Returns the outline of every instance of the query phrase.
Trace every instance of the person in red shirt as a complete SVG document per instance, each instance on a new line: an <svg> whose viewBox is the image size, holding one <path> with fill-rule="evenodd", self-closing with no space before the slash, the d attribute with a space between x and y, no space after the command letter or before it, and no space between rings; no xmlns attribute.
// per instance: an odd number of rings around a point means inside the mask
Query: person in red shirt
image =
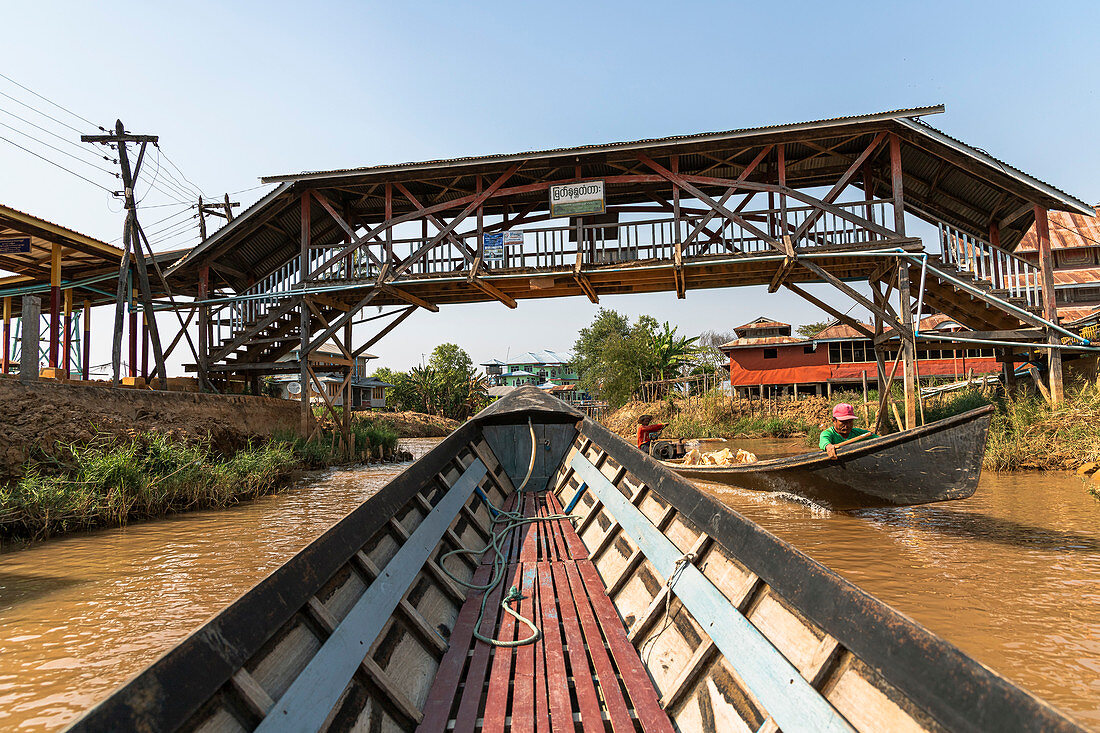
<svg viewBox="0 0 1100 733"><path fill-rule="evenodd" d="M648 454L651 440L662 430L666 427L666 424L657 423L653 423L651 415L648 414L640 416L637 432L637 447Z"/></svg>

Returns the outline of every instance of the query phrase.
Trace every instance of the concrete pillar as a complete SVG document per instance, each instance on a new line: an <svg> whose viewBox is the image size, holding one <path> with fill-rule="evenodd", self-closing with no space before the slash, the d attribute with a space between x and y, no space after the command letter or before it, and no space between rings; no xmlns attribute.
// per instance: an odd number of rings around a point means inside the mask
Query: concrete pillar
<svg viewBox="0 0 1100 733"><path fill-rule="evenodd" d="M33 295L23 295L21 316L22 332L22 338L20 368L20 380L25 382L36 381L39 376L39 367L38 363L40 334L40 301L38 297Z"/></svg>

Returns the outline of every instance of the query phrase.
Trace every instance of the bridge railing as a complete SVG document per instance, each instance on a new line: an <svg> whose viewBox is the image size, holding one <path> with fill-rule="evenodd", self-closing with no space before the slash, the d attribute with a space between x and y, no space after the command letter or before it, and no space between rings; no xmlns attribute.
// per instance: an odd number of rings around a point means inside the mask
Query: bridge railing
<svg viewBox="0 0 1100 733"><path fill-rule="evenodd" d="M573 267L579 252L583 266L651 260L673 260L677 242L686 242L704 216L686 213L678 221L671 216L640 220L543 227L520 230L523 242L504 244L502 257L484 261L489 268L551 269ZM834 203L840 213L811 206L787 207L784 227L780 209L739 212L740 216L774 240L793 233L812 216L813 220L797 245L802 249L842 245L873 244L886 238L882 234L864 226L857 217L880 223L886 221L886 200ZM685 258L732 253L748 254L772 253L776 251L766 239L733 221L716 215L683 250ZM418 257L405 271L412 277L460 273L468 267L477 248L477 232L455 232ZM319 274L318 280L368 279L377 275L377 264L372 260L385 261L384 245L376 240L360 246L351 256L351 262L341 261ZM393 239L389 246L400 261L410 258L429 241L422 237Z"/></svg>
<svg viewBox="0 0 1100 733"><path fill-rule="evenodd" d="M941 222L938 226L943 260L960 271L969 273L979 280L987 282L996 290L1008 291L1008 296L1025 300L1028 306L1039 306L1042 301L1041 272L1038 266L1011 253Z"/></svg>

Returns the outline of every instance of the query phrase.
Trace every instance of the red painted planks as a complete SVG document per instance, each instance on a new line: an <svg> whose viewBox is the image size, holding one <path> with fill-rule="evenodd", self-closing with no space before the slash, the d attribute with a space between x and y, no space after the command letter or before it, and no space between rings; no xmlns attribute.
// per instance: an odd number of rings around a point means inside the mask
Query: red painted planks
<svg viewBox="0 0 1100 733"><path fill-rule="evenodd" d="M592 665L600 685L614 733L634 733L634 726L616 676L616 672L604 644L599 627L588 598L585 586L578 572L577 564L572 562L564 564L572 595L576 603L578 616L592 661Z"/></svg>
<svg viewBox="0 0 1100 733"><path fill-rule="evenodd" d="M539 569L539 606L544 649L545 669L545 676L550 725L553 733L574 733L573 713L569 691L568 673L565 664L565 652L562 639L558 607L558 600L555 590L553 575L553 564L542 564ZM569 603L569 598L564 598L563 603Z"/></svg>
<svg viewBox="0 0 1100 733"><path fill-rule="evenodd" d="M417 731L442 731L446 727L454 696L458 686L472 638L473 628L480 606L480 594L470 593L460 610L450 637L450 646L444 656L439 667L424 710L424 718ZM488 582L490 568L483 566L478 568L471 582L482 585Z"/></svg>
<svg viewBox="0 0 1100 733"><path fill-rule="evenodd" d="M473 639L473 652L464 680L465 684L456 716L455 732L474 731L492 649L489 645ZM485 606L485 617L479 632L486 636L492 636L499 622L500 611L500 603L504 590L502 585L498 585L490 594ZM480 604L481 595L479 591L475 600Z"/></svg>
<svg viewBox="0 0 1100 733"><path fill-rule="evenodd" d="M503 733L508 710L512 677L513 650L508 647L494 647L482 729L483 733ZM501 612L502 621L495 638L502 640L515 640L515 620L511 615ZM513 564L508 567L502 582L503 592L507 593L511 585L520 585L520 565ZM519 541L512 544L518 545Z"/></svg>
<svg viewBox="0 0 1100 733"><path fill-rule="evenodd" d="M587 548L577 533L575 528L570 520L562 520L558 524L564 538L569 548L569 556L574 559L588 558ZM557 496L553 496L553 500L555 507L557 513L565 513Z"/></svg>
<svg viewBox="0 0 1100 733"><path fill-rule="evenodd" d="M542 574L549 572L549 563L541 562L533 565L533 581L530 590L530 602L524 600L524 605L531 613L524 613L540 630L540 638L533 644L535 672L535 728L538 733L550 733L548 702L548 693L546 673L546 644L540 608L541 598L541 586L540 581Z"/></svg>
<svg viewBox="0 0 1100 733"><path fill-rule="evenodd" d="M538 561L539 527L541 523L536 522L522 525L518 530L523 538L522 549L519 560L524 563ZM536 502L536 497L532 494L528 493L523 496L523 517L537 517Z"/></svg>
<svg viewBox="0 0 1100 733"><path fill-rule="evenodd" d="M535 730L535 648L533 644L525 644L515 649L516 661L513 682L513 697L511 717L511 733L530 733ZM536 571L534 563L524 563L521 567L519 588L524 598L515 605L519 614L527 618L533 618L533 596ZM517 621L515 625L517 639L528 637L532 633L527 626Z"/></svg>
<svg viewBox="0 0 1100 733"><path fill-rule="evenodd" d="M593 680L593 674L579 622L565 568L569 563L553 565L552 572L559 610L568 650L568 657L573 677L583 730L587 733L604 733L605 729L599 701Z"/></svg>
<svg viewBox="0 0 1100 733"><path fill-rule="evenodd" d="M663 733L674 733L667 715L661 707L656 690L637 652L627 637L625 629L614 606L606 593L605 587L591 561L584 560L575 564L586 586L610 649L644 731L659 731Z"/></svg>

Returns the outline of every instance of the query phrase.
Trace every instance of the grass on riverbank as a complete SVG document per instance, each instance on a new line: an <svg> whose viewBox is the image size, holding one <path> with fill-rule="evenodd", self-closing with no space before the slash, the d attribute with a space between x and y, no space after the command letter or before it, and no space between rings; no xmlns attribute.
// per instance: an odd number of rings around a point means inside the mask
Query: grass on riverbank
<svg viewBox="0 0 1100 733"><path fill-rule="evenodd" d="M384 421L362 416L353 416L351 426L353 447L350 455L341 449L338 429L331 422L323 423L318 435L307 441L292 431L277 431L274 439L286 444L304 465L311 468L320 468L344 462L379 460L391 460L397 450L398 434L393 425Z"/></svg>
<svg viewBox="0 0 1100 733"><path fill-rule="evenodd" d="M121 441L104 439L82 446L67 446L65 461L32 462L22 478L0 489L0 536L38 538L58 533L124 523L190 509L226 506L270 492L284 482L300 461L288 445L278 441L250 446L228 457L217 456L206 445L187 443L159 433L148 432Z"/></svg>
<svg viewBox="0 0 1100 733"><path fill-rule="evenodd" d="M322 429L317 437L307 441L292 433L278 434L268 441L254 442L227 456L212 449L208 442L190 442L159 432L138 433L125 438L103 434L85 445L64 445L57 454L42 454L28 464L22 478L0 488L0 538L36 539L71 531L118 525L187 510L224 507L279 490L287 485L295 469L322 468L342 463L395 458L399 434L386 422L356 416L352 423L354 448L350 455L340 448L333 429Z"/></svg>
<svg viewBox="0 0 1100 733"><path fill-rule="evenodd" d="M1067 386L1064 403L1057 407L1050 407L1039 395L1031 395L998 400L998 410L991 427L985 461L986 468L997 470L1040 469L1051 470L1074 469L1088 462L1100 462L1100 386L1091 382Z"/></svg>

